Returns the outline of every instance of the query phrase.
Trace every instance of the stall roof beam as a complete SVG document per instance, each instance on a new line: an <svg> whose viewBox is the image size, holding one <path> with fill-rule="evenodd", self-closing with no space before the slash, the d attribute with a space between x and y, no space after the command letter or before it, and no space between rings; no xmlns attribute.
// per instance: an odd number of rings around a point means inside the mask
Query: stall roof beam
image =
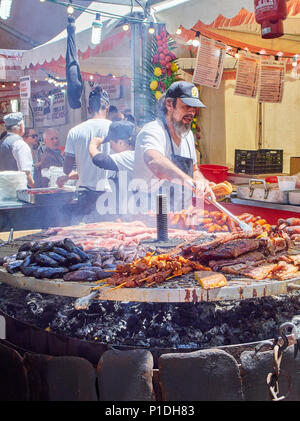
<svg viewBox="0 0 300 421"><path fill-rule="evenodd" d="M0 21L0 29L1 29L18 39L22 40L34 47L39 46L37 45L41 44L31 38L13 28L6 24Z"/></svg>

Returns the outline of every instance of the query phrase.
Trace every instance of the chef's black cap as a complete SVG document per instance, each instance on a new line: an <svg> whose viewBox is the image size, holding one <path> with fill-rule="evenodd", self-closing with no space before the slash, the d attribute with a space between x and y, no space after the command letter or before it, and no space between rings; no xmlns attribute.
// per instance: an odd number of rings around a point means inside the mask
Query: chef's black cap
<svg viewBox="0 0 300 421"><path fill-rule="evenodd" d="M206 108L204 104L199 100L199 93L197 88L194 84L184 81L179 81L173 83L166 92L166 98L178 98L182 100L186 105L193 107L199 107Z"/></svg>
<svg viewBox="0 0 300 421"><path fill-rule="evenodd" d="M131 140L135 133L135 126L134 124L130 122L125 120L120 120L122 121L115 121L110 124L109 130L108 134L104 140L104 142L113 141L123 140L126 141Z"/></svg>

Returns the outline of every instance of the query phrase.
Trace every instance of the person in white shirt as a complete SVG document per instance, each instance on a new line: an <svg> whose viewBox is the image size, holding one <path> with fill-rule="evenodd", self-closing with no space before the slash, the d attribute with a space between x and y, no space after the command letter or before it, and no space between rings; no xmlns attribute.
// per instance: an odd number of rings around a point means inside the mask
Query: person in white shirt
<svg viewBox="0 0 300 421"><path fill-rule="evenodd" d="M214 201L215 197L208 182L200 172L198 168L193 134L191 130L191 124L195 115L196 107L205 107L199 99L197 87L191 83L180 81L172 84L160 102L159 118L145 125L139 133L137 137L133 178L134 184L132 188L136 190L140 205L140 213L151 209L155 210L157 193L167 193L169 208L175 211L188 208L191 204L192 192L199 198L203 199L209 195Z"/></svg>
<svg viewBox="0 0 300 421"><path fill-rule="evenodd" d="M65 174L72 177L74 174L74 163L78 177L77 186L83 186L93 190L103 191L107 189L107 172L95 166L89 153L89 143L92 138L97 137L106 137L111 123L107 118L107 114L109 106L109 97L106 91L98 86L89 94L89 111L93 117L74 127L69 131L66 142L65 151L65 157L63 169ZM110 154L109 143L105 143L101 148L102 152ZM66 181L69 177L65 177Z"/></svg>
<svg viewBox="0 0 300 421"><path fill-rule="evenodd" d="M111 190L116 193L116 200L117 212L122 212L124 208L126 214L128 183L129 185L132 179L134 160L134 150L136 134L136 128L134 124L128 121L123 120L121 121L114 121L110 126L108 134L106 138L93 138L90 143L89 147L89 151L95 165L101 168L115 172L110 176L110 182L114 182L116 184ZM112 153L109 155L99 152L99 146L106 142L110 142Z"/></svg>
<svg viewBox="0 0 300 421"><path fill-rule="evenodd" d="M27 177L27 183L29 187L36 187L33 178L33 159L31 150L28 144L24 141L23 136L25 131L25 127L22 113L18 112L16 113L11 113L4 116L4 121L7 132L6 136L1 140L0 147L0 171L22 171L26 173Z"/></svg>

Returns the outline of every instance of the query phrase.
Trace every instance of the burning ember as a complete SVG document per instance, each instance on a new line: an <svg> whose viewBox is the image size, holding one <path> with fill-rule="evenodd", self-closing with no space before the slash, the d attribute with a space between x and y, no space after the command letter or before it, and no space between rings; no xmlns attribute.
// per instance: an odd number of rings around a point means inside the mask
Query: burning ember
<svg viewBox="0 0 300 421"><path fill-rule="evenodd" d="M120 302L106 301L93 301L87 310L75 311L73 298L34 293L0 284L0 310L14 318L21 321L51 332L93 343L101 343L124 346L144 347L154 349L171 349L192 350L253 342L275 337L278 332L278 326L287 321L291 321L296 314L300 314L300 291L294 291L288 295L274 296L243 300L233 300L221 302L181 303L176 304Z"/></svg>

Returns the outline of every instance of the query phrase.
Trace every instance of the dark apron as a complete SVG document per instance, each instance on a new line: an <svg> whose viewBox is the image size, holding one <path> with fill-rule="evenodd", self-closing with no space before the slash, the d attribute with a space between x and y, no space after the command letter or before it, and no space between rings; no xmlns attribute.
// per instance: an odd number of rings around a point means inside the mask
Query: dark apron
<svg viewBox="0 0 300 421"><path fill-rule="evenodd" d="M99 191L93 190L85 186L79 186L77 190L78 208L78 213L82 215L87 215L94 211L95 212L97 199L104 193L106 192L102 191Z"/></svg>
<svg viewBox="0 0 300 421"><path fill-rule="evenodd" d="M189 145L187 141L187 143L189 148L190 158L180 156L175 154L174 149L172 138L170 134L169 129L165 120L165 118L163 121L164 127L168 135L170 141L171 149L171 161L180 169L186 174L192 178L193 178L193 169L194 163L192 157L191 150ZM171 187L170 196L170 209L173 210L174 206L174 191ZM184 207L184 186L182 186L182 210Z"/></svg>

